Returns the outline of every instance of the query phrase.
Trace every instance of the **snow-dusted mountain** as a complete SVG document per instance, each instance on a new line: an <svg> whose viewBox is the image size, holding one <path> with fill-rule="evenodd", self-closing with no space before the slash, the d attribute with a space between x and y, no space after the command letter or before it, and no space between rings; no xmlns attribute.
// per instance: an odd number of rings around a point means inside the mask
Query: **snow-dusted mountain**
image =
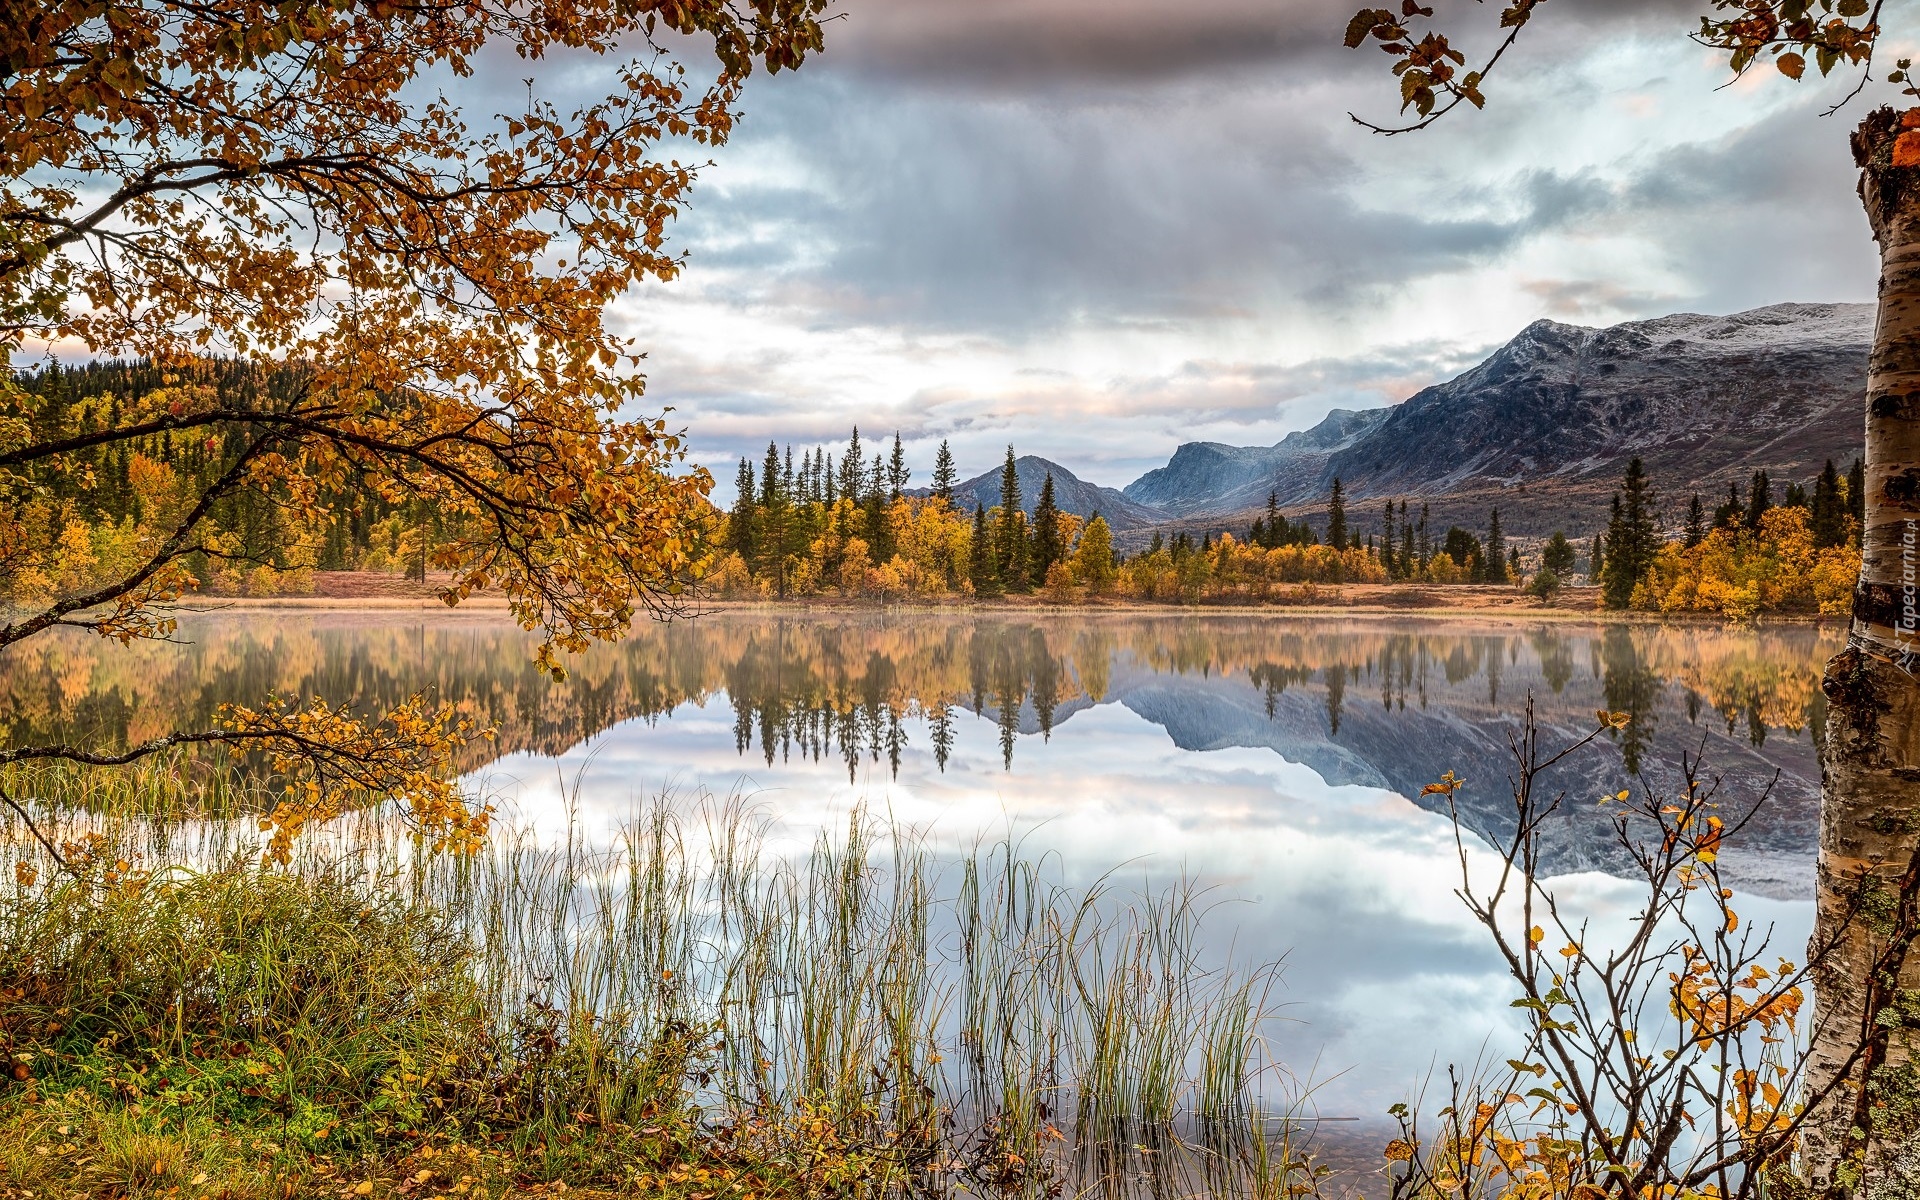
<svg viewBox="0 0 1920 1200"><path fill-rule="evenodd" d="M1598 329L1537 320L1477 367L1388 408L1361 412L1337 410L1316 426L1266 448L1189 442L1167 464L1126 486L1125 496L1177 520L1244 518L1277 490L1282 504L1298 511L1323 504L1332 478L1340 477L1360 514L1372 509L1362 501L1390 497L1431 502L1438 520L1473 522L1498 505L1509 531L1543 533L1563 523L1571 530L1598 521L1629 457L1642 456L1675 515L1693 490L1718 499L1728 483L1764 467L1778 484L1811 478L1829 457L1843 467L1860 452L1863 434L1862 402L1874 312L1870 304L1781 304L1723 317L1681 314Z"/></svg>

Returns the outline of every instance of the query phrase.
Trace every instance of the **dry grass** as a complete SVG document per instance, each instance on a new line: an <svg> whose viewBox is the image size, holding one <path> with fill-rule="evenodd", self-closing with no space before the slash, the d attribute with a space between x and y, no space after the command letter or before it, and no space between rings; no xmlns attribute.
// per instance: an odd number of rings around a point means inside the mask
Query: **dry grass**
<svg viewBox="0 0 1920 1200"><path fill-rule="evenodd" d="M503 833L474 859L424 856L397 824L366 812L307 842L290 870L264 871L244 822L170 818L180 802L157 772L107 796L76 779L35 780L37 795L91 801L63 818L73 875L19 835L0 847L0 879L24 881L0 891L0 1044L28 1077L0 1092L0 1196L496 1195L562 1186L727 1200L768 1195L983 1194L1036 1197L1155 1188L1274 1198L1314 1185L1314 1171L1274 1113L1292 1101L1260 1041L1274 969L1203 970L1199 953L1205 897L1190 884L1128 897L1104 880L1078 888L1004 841L947 864L918 840L859 816L797 857L769 853L763 823L739 803L655 804L602 848Z"/></svg>

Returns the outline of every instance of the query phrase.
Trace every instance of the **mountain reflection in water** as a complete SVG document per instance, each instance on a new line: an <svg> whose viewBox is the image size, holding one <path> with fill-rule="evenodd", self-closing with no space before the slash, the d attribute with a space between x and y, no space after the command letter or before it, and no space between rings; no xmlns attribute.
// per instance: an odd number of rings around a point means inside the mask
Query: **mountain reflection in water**
<svg viewBox="0 0 1920 1200"><path fill-rule="evenodd" d="M1376 1119L1434 1064L1472 1061L1513 1030L1511 982L1453 895L1461 865L1445 810L1419 789L1448 769L1468 780L1460 816L1494 841L1511 827L1507 745L1530 693L1550 744L1592 730L1597 708L1632 714L1627 728L1569 762L1552 782L1566 789L1546 864L1562 903L1601 932L1629 930L1638 897L1595 798L1625 786L1633 770L1670 782L1683 756L1702 752L1731 810L1743 810L1779 775L1771 797L1720 857L1748 928L1774 929L1777 949L1797 958L1807 931L1818 778L1812 742L1825 715L1818 674L1841 635L1805 625L1751 629L1518 621L1169 614L947 615L725 613L639 630L627 642L595 648L558 684L532 668L530 639L497 614L398 612L359 615L281 610L197 616L181 631L186 643L122 648L77 635L21 645L0 656L0 717L9 741L124 742L206 724L222 701L310 695L371 712L423 690L498 728L498 742L473 746L472 777L543 837L608 830L664 787L724 795L740 784L798 848L860 803L923 830L950 860L1010 830L1079 884L1105 878L1121 891L1195 875L1225 907L1209 920L1211 956L1287 964L1271 1045L1278 1062L1339 1075L1318 1094L1324 1111ZM1386 1136L1371 1124L1355 1135L1373 1156ZM1485 868L1494 856L1468 839L1467 858Z"/></svg>
<svg viewBox="0 0 1920 1200"><path fill-rule="evenodd" d="M1179 749L1265 748L1313 770L1329 784L1380 787L1420 801L1420 787L1450 769L1472 782L1462 814L1470 828L1495 841L1510 829L1508 742L1529 693L1552 738L1580 736L1601 707L1633 718L1603 746L1566 764L1549 783L1569 793L1552 838L1549 870L1622 869L1609 827L1590 801L1635 775L1670 784L1684 756L1702 754L1735 812L1773 790L1726 864L1734 883L1772 896L1804 895L1814 840L1818 772L1813 747L1825 715L1820 666L1839 646L1838 631L1801 625L1744 629L1552 622L1095 614L1021 616L720 614L639 629L626 642L594 648L557 684L532 667L530 636L487 613L363 615L275 611L199 616L183 627L184 644L144 644L127 651L78 634L17 647L0 658L0 717L10 743L56 740L115 744L206 724L222 701L310 695L370 712L425 691L498 729L497 742L473 747L468 770L515 751L557 756L621 722L670 720L677 710L725 699L742 765L839 762L849 781L896 776L909 745L922 745L945 772L962 718L995 723L1001 769L1017 778L1026 759L1090 707L1118 704L1162 729Z"/></svg>

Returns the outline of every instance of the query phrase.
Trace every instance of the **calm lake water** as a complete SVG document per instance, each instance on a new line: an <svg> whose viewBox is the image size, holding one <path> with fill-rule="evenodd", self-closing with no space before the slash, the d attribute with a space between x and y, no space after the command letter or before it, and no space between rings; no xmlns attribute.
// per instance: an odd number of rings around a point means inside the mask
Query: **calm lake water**
<svg viewBox="0 0 1920 1200"><path fill-rule="evenodd" d="M7 738L122 741L206 723L219 703L276 693L375 708L426 690L499 728L499 740L468 762L470 780L516 822L550 836L603 837L649 797L745 794L774 820L779 844L800 846L862 804L957 850L1011 832L1082 882L1110 871L1123 889L1194 876L1221 902L1209 919L1213 953L1243 961L1286 960L1272 1050L1296 1071L1323 1081L1319 1111L1374 1122L1430 1068L1488 1053L1510 1026L1512 988L1452 894L1461 868L1444 802L1419 790L1449 769L1470 782L1461 809L1473 865L1512 824L1507 742L1530 695L1550 744L1586 734L1598 708L1631 713L1628 728L1570 761L1553 781L1569 797L1551 831L1548 862L1561 898L1602 925L1624 921L1637 894L1594 800L1641 776L1670 782L1685 756L1703 756L1733 809L1767 799L1722 860L1748 922L1775 923L1779 948L1797 955L1808 932L1818 778L1813 746L1825 713L1817 679L1841 634L1800 625L1755 630L1389 617L1060 614L1056 616L723 614L640 630L629 642L595 649L558 685L532 670L529 638L496 615L411 612L353 614L276 611L200 616L185 626L186 644L120 648L77 636L18 648L0 659Z"/></svg>

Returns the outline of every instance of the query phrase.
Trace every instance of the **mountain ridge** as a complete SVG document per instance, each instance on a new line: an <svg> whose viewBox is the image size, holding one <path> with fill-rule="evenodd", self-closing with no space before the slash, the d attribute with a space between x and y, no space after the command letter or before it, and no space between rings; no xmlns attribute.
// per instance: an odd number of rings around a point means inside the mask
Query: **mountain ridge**
<svg viewBox="0 0 1920 1200"><path fill-rule="evenodd" d="M1168 515L1152 506L1141 505L1116 489L1101 486L1082 480L1061 464L1033 455L1021 455L1014 459L1023 509L1031 515L1048 475L1053 475L1057 508L1088 518L1098 512L1115 531L1133 530L1164 523ZM1000 503L1003 464L957 484L953 488L955 505L968 512L976 506L991 509ZM931 489L913 489L913 494L928 495Z"/></svg>

